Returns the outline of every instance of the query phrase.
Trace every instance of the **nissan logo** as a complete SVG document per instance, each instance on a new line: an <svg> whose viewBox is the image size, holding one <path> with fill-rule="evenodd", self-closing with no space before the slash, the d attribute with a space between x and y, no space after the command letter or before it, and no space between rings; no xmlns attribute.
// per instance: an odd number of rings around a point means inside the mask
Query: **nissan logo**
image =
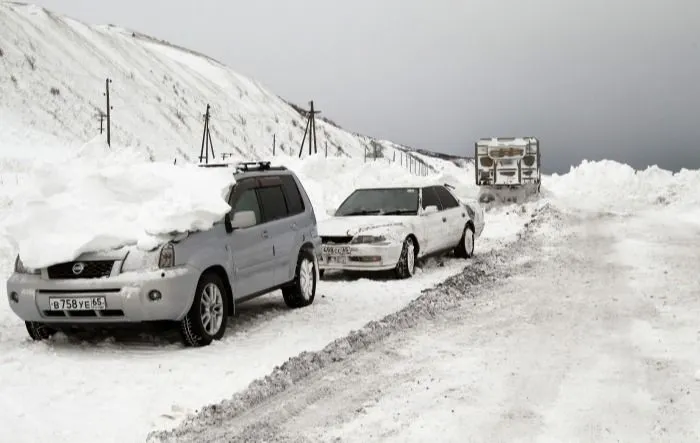
<svg viewBox="0 0 700 443"><path fill-rule="evenodd" d="M83 272L85 268L85 264L80 262L77 262L79 263L75 263L72 267L72 270L73 274L78 275L82 273Z"/></svg>

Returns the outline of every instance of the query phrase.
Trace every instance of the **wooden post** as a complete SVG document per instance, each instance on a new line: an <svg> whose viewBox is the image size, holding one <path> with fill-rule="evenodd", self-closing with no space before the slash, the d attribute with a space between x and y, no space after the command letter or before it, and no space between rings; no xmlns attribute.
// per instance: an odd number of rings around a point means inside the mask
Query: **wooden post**
<svg viewBox="0 0 700 443"><path fill-rule="evenodd" d="M107 130L107 143L111 148L111 111L109 89L109 85L112 81L108 77L106 80L106 93L105 91L106 99L106 108Z"/></svg>

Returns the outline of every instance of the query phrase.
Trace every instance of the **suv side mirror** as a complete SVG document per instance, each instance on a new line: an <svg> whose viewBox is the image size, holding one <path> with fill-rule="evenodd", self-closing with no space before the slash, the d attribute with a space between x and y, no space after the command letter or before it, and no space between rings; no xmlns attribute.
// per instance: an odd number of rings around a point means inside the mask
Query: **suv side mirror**
<svg viewBox="0 0 700 443"><path fill-rule="evenodd" d="M235 213L232 220L228 212L225 216L225 224L227 233L230 233L237 229L241 229L251 227L256 225L257 223L256 215L254 211L239 211Z"/></svg>
<svg viewBox="0 0 700 443"><path fill-rule="evenodd" d="M332 217L335 216L336 210L336 208L329 208L327 209L326 210L326 214Z"/></svg>
<svg viewBox="0 0 700 443"><path fill-rule="evenodd" d="M423 209L422 215L427 215L435 213L439 212L438 211L438 207L434 205L430 205Z"/></svg>

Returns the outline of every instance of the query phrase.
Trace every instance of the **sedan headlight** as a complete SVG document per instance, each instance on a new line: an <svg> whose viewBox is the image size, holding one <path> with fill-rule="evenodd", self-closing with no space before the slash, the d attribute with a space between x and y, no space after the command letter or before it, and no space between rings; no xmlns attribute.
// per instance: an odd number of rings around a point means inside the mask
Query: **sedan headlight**
<svg viewBox="0 0 700 443"><path fill-rule="evenodd" d="M29 268L25 267L22 262L19 256L20 255L18 255L15 262L15 267L14 271L19 274L23 274L40 275L41 271L39 269Z"/></svg>
<svg viewBox="0 0 700 443"><path fill-rule="evenodd" d="M161 248L159 260L159 268L169 268L175 266L175 254L174 247L172 243L167 243Z"/></svg>
<svg viewBox="0 0 700 443"><path fill-rule="evenodd" d="M375 244L388 242L387 241L386 237L382 235L374 236L376 235L358 235L351 240L351 244Z"/></svg>

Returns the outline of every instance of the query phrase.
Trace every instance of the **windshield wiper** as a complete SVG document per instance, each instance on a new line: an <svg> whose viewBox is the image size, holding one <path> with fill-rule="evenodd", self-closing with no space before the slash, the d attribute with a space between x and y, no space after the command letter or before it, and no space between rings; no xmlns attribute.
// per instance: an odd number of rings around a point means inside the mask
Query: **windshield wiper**
<svg viewBox="0 0 700 443"><path fill-rule="evenodd" d="M354 211L343 214L341 215L345 216L362 215L364 215L378 214L382 211L378 210L360 210L358 211Z"/></svg>
<svg viewBox="0 0 700 443"><path fill-rule="evenodd" d="M384 212L383 215L397 215L410 214L414 214L418 211L415 210L405 209L398 209L400 210L395 210Z"/></svg>

